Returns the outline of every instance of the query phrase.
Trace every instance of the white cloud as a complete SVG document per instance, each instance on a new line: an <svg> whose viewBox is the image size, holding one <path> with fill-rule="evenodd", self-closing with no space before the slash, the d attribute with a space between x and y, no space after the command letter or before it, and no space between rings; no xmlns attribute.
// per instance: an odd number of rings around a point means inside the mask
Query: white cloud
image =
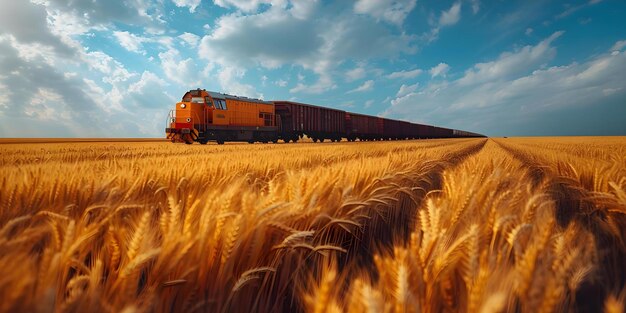
<svg viewBox="0 0 626 313"><path fill-rule="evenodd" d="M473 68L466 71L464 76L458 82L462 84L475 84L503 78L509 78L509 76L523 73L529 69L540 65L552 59L556 53L556 49L551 46L552 42L561 36L565 32L559 31L534 46L526 46L519 50L513 53L510 52L502 53L496 61L475 64Z"/></svg>
<svg viewBox="0 0 626 313"><path fill-rule="evenodd" d="M189 58L183 59L181 56L179 51L175 49L171 49L158 54L163 71L168 79L184 86L200 87L201 82L199 78L201 72L193 59Z"/></svg>
<svg viewBox="0 0 626 313"><path fill-rule="evenodd" d="M346 72L346 80L349 82L357 80L365 77L366 73L366 70L362 67L357 67L353 69Z"/></svg>
<svg viewBox="0 0 626 313"><path fill-rule="evenodd" d="M287 81L280 79L276 81L275 80L275 85L279 86L280 87L286 87L287 85Z"/></svg>
<svg viewBox="0 0 626 313"><path fill-rule="evenodd" d="M626 40L620 40L615 43L610 50L611 51L621 51L625 46L626 48Z"/></svg>
<svg viewBox="0 0 626 313"><path fill-rule="evenodd" d="M38 44L42 47L44 47L56 54L64 56L73 56L76 50L65 42L57 34L53 34L47 23L48 17L45 6L25 1L3 1L1 5L0 16L0 34L7 34L16 41L23 44Z"/></svg>
<svg viewBox="0 0 626 313"><path fill-rule="evenodd" d="M393 24L400 25L402 24L408 14L412 11L416 4L416 0L358 0L354 5L354 12L361 14L369 14L375 18L383 20Z"/></svg>
<svg viewBox="0 0 626 313"><path fill-rule="evenodd" d="M73 15L75 20L82 20L81 23L97 28L110 25L114 22L119 22L132 25L155 26L163 24L161 8L163 3L160 1L135 0L129 1L78 1L56 0L39 1L45 5L49 14L55 11Z"/></svg>
<svg viewBox="0 0 626 313"><path fill-rule="evenodd" d="M441 15L439 19L439 25L442 26L450 26L456 24L460 19L461 6L461 2L456 2L451 6L449 10L445 11L442 11Z"/></svg>
<svg viewBox="0 0 626 313"><path fill-rule="evenodd" d="M178 36L185 43L192 48L197 46L199 42L200 38L199 36L191 33L186 32Z"/></svg>
<svg viewBox="0 0 626 313"><path fill-rule="evenodd" d="M528 36L532 34L533 30L532 28L527 28L525 32L525 36L526 35Z"/></svg>
<svg viewBox="0 0 626 313"><path fill-rule="evenodd" d="M226 8L231 8L233 7L245 12L251 13L256 12L260 4L269 3L273 2L270 0L214 0L214 3L219 6Z"/></svg>
<svg viewBox="0 0 626 313"><path fill-rule="evenodd" d="M407 79L414 78L421 74L423 71L420 69L416 69L408 71L402 70L403 71L394 72L386 76L389 78L392 79L402 78L400 79Z"/></svg>
<svg viewBox="0 0 626 313"><path fill-rule="evenodd" d="M155 102L156 95L163 94L163 88L169 84L152 72L146 71L142 73L142 74L140 79L129 86L127 91L128 95L127 99L133 100L134 104L138 106L151 107L159 104Z"/></svg>
<svg viewBox="0 0 626 313"><path fill-rule="evenodd" d="M255 88L251 85L240 82L245 75L245 70L240 69L232 67L223 67L218 73L218 77L221 88L226 93L255 98L263 98L262 94L257 92Z"/></svg>
<svg viewBox="0 0 626 313"><path fill-rule="evenodd" d="M129 72L121 63L110 56L100 51L86 52L82 57L82 61L91 69L95 69L101 73L107 75L102 80L106 83L112 84L126 81L135 75Z"/></svg>
<svg viewBox="0 0 626 313"><path fill-rule="evenodd" d="M368 80L358 87L354 89L347 92L348 93L363 92L371 90L374 86L374 81L372 80Z"/></svg>
<svg viewBox="0 0 626 313"><path fill-rule="evenodd" d="M439 63L437 66L433 67L429 70L429 74L430 73L432 78L439 76L445 77L450 68L450 67L448 64L444 63Z"/></svg>
<svg viewBox="0 0 626 313"><path fill-rule="evenodd" d="M401 98L406 96L416 91L419 85L419 83L415 83L417 84L409 85L402 84L396 95L397 98Z"/></svg>
<svg viewBox="0 0 626 313"><path fill-rule="evenodd" d="M308 85L301 82L303 80L299 79L299 82L294 88L289 89L290 93L299 93L320 94L330 90L336 89L337 87L330 75L323 73L314 84Z"/></svg>
<svg viewBox="0 0 626 313"><path fill-rule="evenodd" d="M591 0L587 2L577 5L571 5L569 4L565 5L566 9L555 17L557 19L561 19L566 17L581 9L598 3L602 1L603 0Z"/></svg>
<svg viewBox="0 0 626 313"><path fill-rule="evenodd" d="M394 34L389 28L367 17L329 11L316 15L314 19L304 13L316 10L315 2L304 8L294 2L287 6L273 3L263 12L253 15L230 14L219 18L210 34L202 38L199 47L200 57L219 66L244 69L253 66L259 66L272 69L279 68L284 65L297 66L317 74L318 80L312 84L298 83L290 92L322 93L335 88L334 77L336 69L341 63L351 60L362 60L376 58L392 58L402 53L412 53L416 51L414 44L416 37L404 34Z"/></svg>
<svg viewBox="0 0 626 313"><path fill-rule="evenodd" d="M548 114L569 116L571 109L594 111L595 107L607 102L620 103L626 96L626 81L623 76L626 71L626 53L607 53L582 63L573 63L563 66L544 67L538 59L546 60L546 56L553 54L553 48L548 45L556 36L554 35L534 46L503 54L496 60L475 65L468 73L476 73L471 84L467 84L467 75L454 81L433 82L409 93L399 92L384 115L409 117L429 123L469 130L488 129L494 132L512 132L512 124L529 123L537 123L518 126L529 131L551 129L557 121L540 121ZM584 127L590 131L607 125L589 125ZM559 121L556 125L565 126L563 122Z"/></svg>
<svg viewBox="0 0 626 313"><path fill-rule="evenodd" d="M472 0L469 2L471 2L473 14L477 14L480 9L480 1L478 0Z"/></svg>
<svg viewBox="0 0 626 313"><path fill-rule="evenodd" d="M605 96L609 96L613 94L622 90L623 88L624 87L621 87L617 88L606 88L602 90L602 91Z"/></svg>
<svg viewBox="0 0 626 313"><path fill-rule="evenodd" d="M146 53L143 49L143 44L147 39L128 32L129 31L115 31L112 33L122 47L129 51L137 53L146 54Z"/></svg>
<svg viewBox="0 0 626 313"><path fill-rule="evenodd" d="M51 89L45 88L37 88L37 91L30 101L25 104L24 109L24 113L28 116L40 120L55 120L61 117L66 117L68 116L63 114L64 104L63 97Z"/></svg>
<svg viewBox="0 0 626 313"><path fill-rule="evenodd" d="M441 29L444 27L455 25L460 20L461 14L461 2L456 2L449 8L451 9L441 11L438 21L435 21L434 15L430 16L429 23L432 27L430 30L422 34L421 37L423 40L429 43L437 40ZM476 13L477 11L473 12ZM474 10L474 4L473 7Z"/></svg>
<svg viewBox="0 0 626 313"><path fill-rule="evenodd" d="M196 8L200 5L201 1L202 0L172 0L174 4L178 7L188 7L190 13L194 13Z"/></svg>
<svg viewBox="0 0 626 313"><path fill-rule="evenodd" d="M374 101L375 100L370 100L372 99L368 100L367 100L364 105L364 108L369 108L373 105Z"/></svg>

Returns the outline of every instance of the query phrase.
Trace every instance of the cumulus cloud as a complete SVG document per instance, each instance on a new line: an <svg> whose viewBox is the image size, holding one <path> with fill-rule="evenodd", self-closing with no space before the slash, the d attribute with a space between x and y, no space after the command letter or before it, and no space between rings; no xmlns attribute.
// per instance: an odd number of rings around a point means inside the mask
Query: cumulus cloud
<svg viewBox="0 0 626 313"><path fill-rule="evenodd" d="M366 17L342 14L320 15L314 19L310 18L292 2L292 6L271 5L266 11L253 15L230 14L220 18L210 34L202 38L199 48L199 55L209 62L215 63L222 67L246 68L259 65L265 68L278 68L286 64L300 66L317 74L319 79L313 84L307 85L301 82L289 91L294 92L322 93L336 87L332 73L339 64L348 60L357 60L383 57L387 58L396 56L401 53L411 53L415 51L414 37L403 34L393 34L389 28ZM307 10L315 10L315 6L311 5Z"/></svg>
<svg viewBox="0 0 626 313"><path fill-rule="evenodd" d="M201 1L202 0L172 0L177 7L188 7L190 13L194 13L196 8L200 5Z"/></svg>
<svg viewBox="0 0 626 313"><path fill-rule="evenodd" d="M347 93L363 92L371 90L374 86L374 81L372 80L368 80L361 85L356 88L349 91Z"/></svg>
<svg viewBox="0 0 626 313"><path fill-rule="evenodd" d="M353 69L346 72L346 80L349 82L357 80L365 77L366 73L366 70L362 67L357 67Z"/></svg>
<svg viewBox="0 0 626 313"><path fill-rule="evenodd" d="M537 59L544 59L555 52L550 44L558 35L553 35L534 46L528 47L512 52L504 53L494 61L477 64L463 77L453 81L432 82L409 93L400 93L391 102L391 106L384 114L388 116L413 116L415 120L463 129L483 131L489 134L535 134L534 130L543 131L550 130L555 134L565 134L567 129L572 129L569 134L580 127L569 125L557 118L561 116L571 117L573 111L580 112L579 121L585 121L585 115L593 115L599 105L608 103L604 110L626 111L620 104L626 96L626 81L623 74L626 70L626 52L606 53L582 63L572 63L568 65L542 68ZM595 133L596 129L601 132L609 127L617 132L620 126L624 132L623 123L611 125L609 120L615 122L615 118L604 116L594 122L590 121L586 128L588 133ZM554 129L553 125L560 125L563 129ZM472 77L472 83L468 84L467 77Z"/></svg>
<svg viewBox="0 0 626 313"><path fill-rule="evenodd" d="M626 40L620 40L615 43L610 50L611 51L621 51L625 46L626 48Z"/></svg>
<svg viewBox="0 0 626 313"><path fill-rule="evenodd" d="M404 21L406 17L414 8L416 4L416 0L358 0L354 5L354 12L361 14L368 14L374 17L374 18L383 20L393 24L401 25Z"/></svg>
<svg viewBox="0 0 626 313"><path fill-rule="evenodd" d="M27 44L37 43L42 45L51 47L56 53L66 56L72 56L75 52L73 48L61 40L61 38L52 33L47 23L47 14L46 7L43 5L32 3L28 1L4 1L2 4L2 10L0 10L0 32L14 37L16 41Z"/></svg>
<svg viewBox="0 0 626 313"><path fill-rule="evenodd" d="M137 53L146 54L146 53L143 49L143 42L145 42L148 40L146 38L136 35L127 31L114 31L113 34L116 39L121 46L127 50L133 52Z"/></svg>
<svg viewBox="0 0 626 313"><path fill-rule="evenodd" d="M130 72L118 61L101 51L95 51L93 52L88 52L82 55L82 62L87 65L89 69L98 71L104 75L103 82L111 84L127 81L127 80L136 75L136 74Z"/></svg>
<svg viewBox="0 0 626 313"><path fill-rule="evenodd" d="M442 11L441 15L439 19L439 25L442 26L448 26L456 24L460 19L461 6L461 2L456 2L446 11Z"/></svg>
<svg viewBox="0 0 626 313"><path fill-rule="evenodd" d="M242 11L250 13L257 11L258 7L262 4L267 3L271 3L271 0L214 0L214 3L219 6L226 8L235 8Z"/></svg>
<svg viewBox="0 0 626 313"><path fill-rule="evenodd" d="M135 106L149 108L162 108L164 104L154 100L160 95L163 95L163 88L169 84L152 72L146 71L142 73L142 74L139 80L129 85L125 98L126 108L129 104ZM174 101L167 101L170 103Z"/></svg>
<svg viewBox="0 0 626 313"><path fill-rule="evenodd" d="M520 72L527 71L531 68L535 68L540 65L552 59L556 53L556 49L550 44L562 35L564 31L558 31L534 46L526 46L518 51L502 53L497 60L490 62L476 64L470 69L466 71L464 76L459 81L460 84L475 84L498 79L505 78Z"/></svg>
<svg viewBox="0 0 626 313"><path fill-rule="evenodd" d="M185 44L193 48L197 46L199 42L200 38L199 36L191 33L186 32L178 36L181 40L182 39Z"/></svg>
<svg viewBox="0 0 626 313"><path fill-rule="evenodd" d="M429 74L430 73L432 78L439 76L445 77L450 68L450 67L448 64L444 63L439 63L437 66L433 67L429 70Z"/></svg>
<svg viewBox="0 0 626 313"><path fill-rule="evenodd" d="M181 57L180 52L175 49L170 49L166 51L158 54L161 64L161 66L166 78L183 86L191 86L193 87L201 85L200 76L201 72L198 68L193 59Z"/></svg>
<svg viewBox="0 0 626 313"><path fill-rule="evenodd" d="M396 95L397 98L401 98L413 93L416 91L419 85L419 83L415 83L417 84L409 85L402 84Z"/></svg>
<svg viewBox="0 0 626 313"><path fill-rule="evenodd" d="M225 67L218 71L218 79L222 90L226 93L255 98L263 99L263 94L259 93L252 85L243 83L241 81L245 74L245 70L234 67Z"/></svg>
<svg viewBox="0 0 626 313"><path fill-rule="evenodd" d="M393 79L399 79L397 78L403 79L407 79L414 78L421 74L423 71L420 69L415 69L413 70L407 71L403 70L396 72L390 73L392 74L387 75L388 78Z"/></svg>
<svg viewBox="0 0 626 313"><path fill-rule="evenodd" d="M454 25L460 20L461 16L461 2L456 2L449 8L451 9L441 11L441 13L437 22L432 19L428 22L431 24L432 28L421 36L424 40L428 42L432 42L438 39L439 33L442 28ZM476 10L474 13L478 12Z"/></svg>

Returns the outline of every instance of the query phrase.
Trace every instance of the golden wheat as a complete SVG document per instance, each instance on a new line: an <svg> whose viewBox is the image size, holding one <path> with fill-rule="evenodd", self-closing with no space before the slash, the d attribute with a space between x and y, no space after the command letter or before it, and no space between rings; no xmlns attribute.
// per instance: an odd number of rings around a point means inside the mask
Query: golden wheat
<svg viewBox="0 0 626 313"><path fill-rule="evenodd" d="M129 312L199 311L203 312L250 311L378 312L507 311L573 311L587 308L617 312L623 307L626 193L626 142L623 138L597 139L576 145L569 139L462 140L272 145L183 146L166 143L65 143L3 145L0 156L0 311Z"/></svg>

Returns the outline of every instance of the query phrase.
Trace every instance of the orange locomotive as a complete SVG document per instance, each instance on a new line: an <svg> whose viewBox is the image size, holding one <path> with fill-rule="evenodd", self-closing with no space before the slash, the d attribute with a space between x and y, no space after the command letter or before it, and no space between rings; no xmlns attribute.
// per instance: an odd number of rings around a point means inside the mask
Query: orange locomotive
<svg viewBox="0 0 626 313"><path fill-rule="evenodd" d="M169 125L166 129L167 138L174 142L183 142L190 145L195 141L204 144L212 140L222 145L225 141L246 141L252 143L256 141L267 142L271 141L278 142L278 137L274 104L270 102L197 89L186 92L181 102L177 103L175 110L171 110L169 116Z"/></svg>

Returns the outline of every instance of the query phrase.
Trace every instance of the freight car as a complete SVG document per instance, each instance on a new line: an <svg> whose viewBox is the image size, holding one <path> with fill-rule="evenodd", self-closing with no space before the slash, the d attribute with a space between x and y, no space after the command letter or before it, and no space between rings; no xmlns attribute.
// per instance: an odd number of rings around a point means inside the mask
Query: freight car
<svg viewBox="0 0 626 313"><path fill-rule="evenodd" d="M360 114L345 112L344 114L345 118L344 120L346 132L344 136L349 141L354 141L358 139L362 141L366 141L375 140L381 137L382 133L382 118Z"/></svg>
<svg viewBox="0 0 626 313"><path fill-rule="evenodd" d="M319 141L323 143L326 138L332 141L340 141L345 132L344 111L307 104L287 101L274 101L276 113L279 117L280 131L279 137L283 139L287 142L292 141L296 142L300 138L305 135L311 138L315 142Z"/></svg>
<svg viewBox="0 0 626 313"><path fill-rule="evenodd" d="M197 89L186 92L181 100L169 114L166 130L167 138L174 142L183 142L191 145L194 141L204 144L210 141L215 141L219 144L229 141L260 142L297 141L306 135L315 142L322 142L327 139L334 142L345 138L349 141L391 140L432 138L485 137L475 133L372 116L308 104L289 101L266 101Z"/></svg>

